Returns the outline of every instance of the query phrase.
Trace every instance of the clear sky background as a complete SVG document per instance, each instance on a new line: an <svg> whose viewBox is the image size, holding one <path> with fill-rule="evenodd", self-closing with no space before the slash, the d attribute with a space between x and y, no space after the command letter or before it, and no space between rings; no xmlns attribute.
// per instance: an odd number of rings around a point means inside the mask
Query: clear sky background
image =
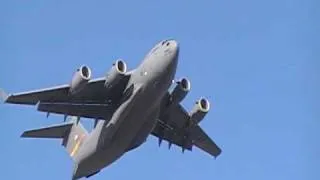
<svg viewBox="0 0 320 180"><path fill-rule="evenodd" d="M254 179L268 180L273 179L301 180L305 179L320 180L320 152L320 113L319 58L320 4L318 0L278 0L262 1L246 0L181 1L166 0L156 1L140 0L130 1L112 0L86 1L82 0L58 1L28 0L0 0L0 86L8 92L16 92L69 83L76 68L83 64L90 66L94 77L104 76L116 58L123 58L131 69L136 67L150 48L160 40L173 37L180 42L180 58L177 78L185 76L191 80L192 90L183 103L189 110L200 96L208 97L212 104L212 109L201 125L223 150L222 154L216 160L198 149L182 154L180 148L174 147L169 151L165 142L159 149L156 139L152 137L141 147L127 154L91 179L145 179L162 180L191 179L243 180ZM73 165L71 159L57 140L41 140L19 139L20 135L24 130L62 122L63 116L54 114L47 119L44 113L37 112L35 107L12 105L0 105L1 128L0 133L0 169L1 179L71 179Z"/></svg>

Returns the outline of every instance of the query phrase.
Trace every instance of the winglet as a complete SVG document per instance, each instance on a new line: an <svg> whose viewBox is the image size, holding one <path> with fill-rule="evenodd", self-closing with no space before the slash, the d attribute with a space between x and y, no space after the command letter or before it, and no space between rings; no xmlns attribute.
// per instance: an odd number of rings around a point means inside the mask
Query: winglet
<svg viewBox="0 0 320 180"><path fill-rule="evenodd" d="M4 102L2 103L6 102L9 96L3 89L0 89L0 102Z"/></svg>

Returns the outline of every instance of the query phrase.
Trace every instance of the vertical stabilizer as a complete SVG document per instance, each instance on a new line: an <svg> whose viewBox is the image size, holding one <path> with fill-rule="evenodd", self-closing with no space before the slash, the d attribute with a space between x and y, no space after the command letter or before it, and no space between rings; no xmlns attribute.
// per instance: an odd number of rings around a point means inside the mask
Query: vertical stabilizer
<svg viewBox="0 0 320 180"><path fill-rule="evenodd" d="M88 134L86 130L82 125L81 123L73 122L73 126L72 126L68 135L64 137L63 141L63 145L67 150L67 151L70 155L73 158L76 154L84 141Z"/></svg>

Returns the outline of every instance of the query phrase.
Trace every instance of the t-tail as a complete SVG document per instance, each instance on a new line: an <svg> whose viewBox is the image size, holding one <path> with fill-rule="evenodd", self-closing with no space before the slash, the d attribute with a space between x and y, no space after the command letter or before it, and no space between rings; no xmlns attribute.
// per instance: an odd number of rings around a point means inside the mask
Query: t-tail
<svg viewBox="0 0 320 180"><path fill-rule="evenodd" d="M77 153L88 134L86 130L81 124L81 123L76 120L71 121L60 124L50 126L26 131L21 135L21 137L28 138L45 138L62 139L62 144L66 149L69 154L72 158L74 160Z"/></svg>

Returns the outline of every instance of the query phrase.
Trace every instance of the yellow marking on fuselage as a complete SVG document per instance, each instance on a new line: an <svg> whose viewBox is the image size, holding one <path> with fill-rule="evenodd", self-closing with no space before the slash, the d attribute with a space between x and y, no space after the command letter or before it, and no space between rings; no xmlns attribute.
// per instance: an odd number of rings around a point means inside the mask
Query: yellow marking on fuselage
<svg viewBox="0 0 320 180"><path fill-rule="evenodd" d="M79 148L83 138L86 136L84 135L82 135L79 139L76 144L73 148L70 154L71 158L72 157L75 155Z"/></svg>

